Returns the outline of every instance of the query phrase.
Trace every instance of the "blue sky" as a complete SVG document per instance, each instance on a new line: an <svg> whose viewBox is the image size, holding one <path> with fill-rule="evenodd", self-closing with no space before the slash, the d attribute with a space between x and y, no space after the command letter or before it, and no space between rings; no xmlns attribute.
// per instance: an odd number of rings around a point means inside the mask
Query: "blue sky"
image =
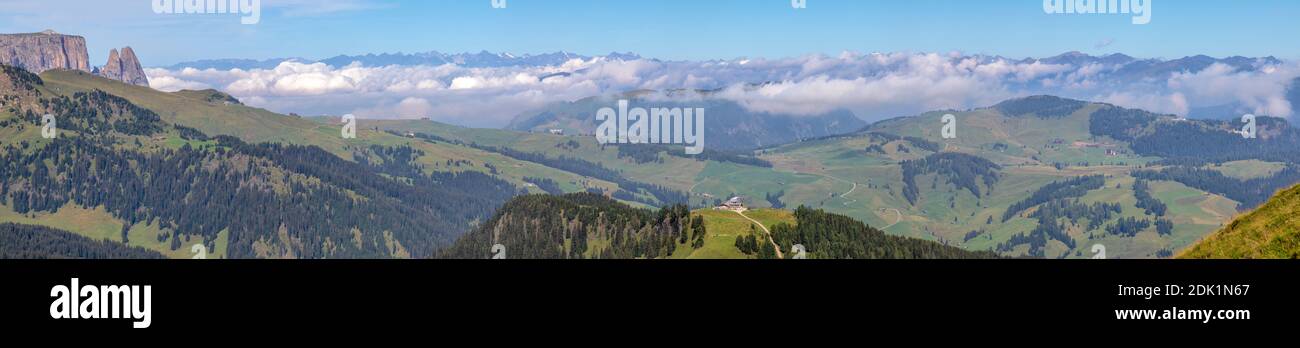
<svg viewBox="0 0 1300 348"><path fill-rule="evenodd" d="M507 9L492 9L489 0L262 0L263 13L259 25L242 25L234 15L160 15L153 13L149 0L0 0L0 32L30 32L50 29L88 37L93 64L101 64L110 48L132 45L148 67L206 58L256 58L293 57L324 58L340 54L437 51L534 53L564 51L588 54L631 51L650 57L669 59L702 59L748 57L778 58L818 53L834 55L846 50L864 52L952 52L995 54L1012 57L1047 56L1075 50L1094 54L1120 52L1141 57L1175 58L1193 54L1261 56L1271 55L1291 59L1300 58L1300 48L1293 39L1300 30L1300 0L1153 0L1151 24L1133 25L1129 15L1047 15L1040 0L888 0L809 0L807 9L794 10L787 0L508 0Z"/></svg>

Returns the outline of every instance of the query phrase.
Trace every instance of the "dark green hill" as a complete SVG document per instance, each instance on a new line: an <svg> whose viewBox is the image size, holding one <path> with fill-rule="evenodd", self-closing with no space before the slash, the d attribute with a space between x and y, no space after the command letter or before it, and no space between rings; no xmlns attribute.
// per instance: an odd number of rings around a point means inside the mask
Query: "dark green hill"
<svg viewBox="0 0 1300 348"><path fill-rule="evenodd" d="M681 205L654 210L634 208L602 196L581 193L562 196L539 195L521 196L504 205L490 221L465 236L440 256L446 258L479 259L495 255L493 246L499 244L504 247L506 259L564 259L587 258L620 259L667 258L689 253L684 251L705 248L704 240L722 236L758 236L748 240L755 250L748 252L715 253L710 255L756 255L760 258L774 257L768 235L747 224L714 224L705 219L722 218L713 214L693 213ZM805 245L808 258L867 259L906 258L990 258L996 255L985 252L971 252L929 241L888 235L851 218L802 207L794 211L795 223L779 222L774 225L771 233L787 258L792 258L793 244ZM725 246L737 249L742 243L736 242ZM722 216L732 216L731 212L723 211Z"/></svg>
<svg viewBox="0 0 1300 348"><path fill-rule="evenodd" d="M92 239L69 232L46 227L8 223L0 223L0 259L160 259L164 256L158 252L138 247L131 247L118 243Z"/></svg>
<svg viewBox="0 0 1300 348"><path fill-rule="evenodd" d="M631 207L606 197L587 193L578 193L561 196L531 195L518 197L503 205L493 217L480 227L462 237L452 247L441 253L440 257L465 259L488 258L494 254L492 246L499 244L505 247L506 257L514 259L570 259L593 258L611 259L660 258L669 257L690 234L702 232L702 228L693 228L689 209L682 205L667 207L656 211Z"/></svg>
<svg viewBox="0 0 1300 348"><path fill-rule="evenodd" d="M794 211L797 224L778 224L772 230L773 239L783 250L790 251L796 244L805 246L808 258L834 259L965 259L994 258L998 256L991 252L974 252L930 241L890 235L845 216L828 213L824 211L800 207Z"/></svg>
<svg viewBox="0 0 1300 348"><path fill-rule="evenodd" d="M158 230L155 243L175 251L183 245L200 243L231 258L360 258L427 257L493 213L497 206L518 193L515 185L486 174L472 171L426 173L416 161L422 152L407 145L354 147L356 161L349 161L319 147L273 143L252 144L231 136L208 137L203 131L171 123L151 109L102 90L90 88L50 88L38 77L8 68L0 79L0 94L6 113L0 113L0 134L12 135L0 140L0 197L4 210L35 221L70 207L107 213L98 223L124 226L120 241L125 243L132 226L146 226ZM57 114L59 136L49 140L40 136L41 114ZM179 108L211 102L205 98L172 99ZM228 236L228 250L217 250L221 236Z"/></svg>

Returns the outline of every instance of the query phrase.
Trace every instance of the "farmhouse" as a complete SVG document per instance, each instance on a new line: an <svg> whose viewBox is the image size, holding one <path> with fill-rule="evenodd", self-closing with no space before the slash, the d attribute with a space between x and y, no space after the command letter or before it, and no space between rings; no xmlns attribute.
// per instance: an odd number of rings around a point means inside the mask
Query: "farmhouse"
<svg viewBox="0 0 1300 348"><path fill-rule="evenodd" d="M748 210L741 197L733 197L725 202L721 205L716 208L718 210L726 210L742 212Z"/></svg>

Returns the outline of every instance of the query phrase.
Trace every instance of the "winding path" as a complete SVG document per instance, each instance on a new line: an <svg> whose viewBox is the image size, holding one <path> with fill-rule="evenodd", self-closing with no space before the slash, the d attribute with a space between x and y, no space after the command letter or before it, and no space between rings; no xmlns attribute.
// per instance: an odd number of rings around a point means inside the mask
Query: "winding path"
<svg viewBox="0 0 1300 348"><path fill-rule="evenodd" d="M809 174L821 176L827 178L845 183L850 183L852 186L850 190L838 196L842 199L848 199L847 196L853 193L858 188L859 184L855 182L843 179L829 175L825 174L811 173L804 173ZM849 200L843 203L844 206L849 206L849 205L857 202L857 200Z"/></svg>
<svg viewBox="0 0 1300 348"><path fill-rule="evenodd" d="M880 210L885 211L891 210L893 211L897 214L897 218L895 222L891 224L879 229L882 231L894 226L901 222L903 216L902 215L900 210L893 208L883 208Z"/></svg>
<svg viewBox="0 0 1300 348"><path fill-rule="evenodd" d="M757 225L767 234L769 241L772 245L776 253L778 259L784 259L783 254L779 246L775 242L771 232L767 227L758 221L745 215L743 211L734 211L739 215Z"/></svg>
<svg viewBox="0 0 1300 348"><path fill-rule="evenodd" d="M705 179L697 181L692 187L688 189L688 194L695 194L694 190L708 178L705 178Z"/></svg>

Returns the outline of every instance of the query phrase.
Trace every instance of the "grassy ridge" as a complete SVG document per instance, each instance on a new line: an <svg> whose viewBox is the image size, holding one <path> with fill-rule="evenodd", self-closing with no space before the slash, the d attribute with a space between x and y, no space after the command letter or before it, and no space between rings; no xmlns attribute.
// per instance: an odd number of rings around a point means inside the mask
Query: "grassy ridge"
<svg viewBox="0 0 1300 348"><path fill-rule="evenodd" d="M528 176L553 178L568 192L579 192L588 187L613 188L614 184L529 162L515 160L499 154L467 147L432 143L393 135L381 130L377 132L369 121L360 121L356 139L341 138L341 126L336 119L312 119L280 114L263 109L225 102L227 95L213 91L182 91L169 93L143 87L124 84L76 71L51 70L40 75L46 82L46 89L59 95L98 89L121 97L157 113L164 121L191 127L210 135L231 135L250 143L272 142L319 147L342 158L352 160L354 150L367 148L372 145L387 146L410 146L425 153L418 161L430 172L450 172L473 171L488 173L497 168L495 175L520 187L527 186L523 179ZM23 135L27 138L39 138L39 129L29 128Z"/></svg>
<svg viewBox="0 0 1300 348"><path fill-rule="evenodd" d="M1300 185L1279 193L1272 199L1256 210L1238 218L1226 227L1186 251L1178 257L1189 259L1293 259L1300 258Z"/></svg>
<svg viewBox="0 0 1300 348"><path fill-rule="evenodd" d="M0 221L48 227L70 232L93 240L102 241L121 242L121 230L124 222L114 217L103 208L85 209L69 204L55 213L33 213L29 215L17 214L9 207L0 204ZM141 222L129 228L127 245L139 247L158 252L165 257L176 259L188 259L195 256L190 249L193 245L202 244L202 239L195 239L188 243L183 243L181 248L172 251L169 242L158 240L159 235L170 233L171 231ZM224 259L229 237L229 232L222 232L216 241L216 249L207 251L207 259Z"/></svg>
<svg viewBox="0 0 1300 348"><path fill-rule="evenodd" d="M795 173L799 176L817 176L812 180L787 180L764 186L725 187L730 190L785 190L784 202L789 206L804 205L855 218L893 234L932 240L973 250L987 250L1018 234L1030 232L1038 222L1018 215L1003 223L1001 217L1013 203L1020 201L1043 185L1080 176L1106 175L1106 185L1081 198L1085 203L1118 202L1123 206L1123 213L1102 225L1109 225L1122 216L1153 220L1134 205L1131 171L1158 159L1134 155L1125 142L1089 134L1091 114L1109 106L1091 104L1051 117L1006 114L995 107L962 112L944 111L882 121L863 133L797 143L765 150L761 157L773 163L777 172ZM1103 231L1088 231L1085 225L1062 221L1077 244L1086 248L1094 244L1105 244L1113 258L1152 258L1167 250L1178 250L1215 229L1231 214L1235 202L1172 182L1154 182L1152 193L1169 207L1177 232L1163 237L1152 228L1131 239L1108 235ZM934 174L918 175L919 198L914 205L904 199L899 163L932 155L936 152L926 148L924 141L939 143L941 152L959 152L981 157L1002 165L1001 178L983 197L975 197ZM1051 240L1046 257L1087 257L1086 253ZM940 135L943 114L957 115L957 139L943 139ZM1268 166L1254 165L1242 170L1242 175L1267 174ZM744 171L728 171L728 176L744 175ZM1224 170L1236 169L1237 162L1223 166ZM1023 252L1023 246L1012 251L1011 255ZM701 189L717 187L707 182ZM741 178L728 183L747 182Z"/></svg>
<svg viewBox="0 0 1300 348"><path fill-rule="evenodd" d="M750 229L753 223L733 211L706 209L694 211L692 216L700 216L704 218L707 233L703 247L695 248L689 245L680 246L671 257L675 259L742 259L753 257L742 253L734 246L737 238L750 235L754 231L762 232L762 229ZM784 223L793 225L797 223L790 211L770 209L747 210L746 215L758 221L770 229L777 224Z"/></svg>

